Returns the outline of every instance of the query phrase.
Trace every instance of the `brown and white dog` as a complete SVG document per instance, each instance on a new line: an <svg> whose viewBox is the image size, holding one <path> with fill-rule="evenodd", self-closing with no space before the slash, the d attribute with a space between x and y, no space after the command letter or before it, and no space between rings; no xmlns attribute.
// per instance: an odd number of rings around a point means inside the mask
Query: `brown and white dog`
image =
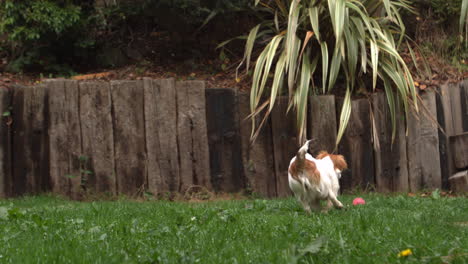
<svg viewBox="0 0 468 264"><path fill-rule="evenodd" d="M299 150L296 156L292 158L289 166L288 173L289 185L296 197L302 204L306 212L310 213L311 208L320 212L321 208L320 200L327 200L327 209L331 208L333 205L337 208L343 208L342 203L337 199L339 188L339 179L343 170L347 168L347 163L342 155L333 155L323 151L319 153L316 159L307 153L311 141L309 139Z"/></svg>

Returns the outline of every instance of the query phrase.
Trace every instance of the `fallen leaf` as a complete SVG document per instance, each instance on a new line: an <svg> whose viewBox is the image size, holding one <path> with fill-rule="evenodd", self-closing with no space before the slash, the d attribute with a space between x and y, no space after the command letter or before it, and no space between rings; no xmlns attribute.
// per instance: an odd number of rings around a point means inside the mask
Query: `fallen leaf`
<svg viewBox="0 0 468 264"><path fill-rule="evenodd" d="M101 73L92 74L80 75L74 76L70 79L77 80L83 80L96 79L110 76L111 74L111 72L103 72Z"/></svg>

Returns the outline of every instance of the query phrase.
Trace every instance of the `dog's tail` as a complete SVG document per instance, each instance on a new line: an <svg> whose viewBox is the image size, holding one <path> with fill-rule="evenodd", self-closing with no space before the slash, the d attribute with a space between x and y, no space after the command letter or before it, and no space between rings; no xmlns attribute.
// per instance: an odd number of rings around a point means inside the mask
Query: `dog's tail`
<svg viewBox="0 0 468 264"><path fill-rule="evenodd" d="M305 165L306 155L308 151L310 142L310 140L307 140L304 144L298 151L296 155L296 162L299 170L301 171L303 170Z"/></svg>
<svg viewBox="0 0 468 264"><path fill-rule="evenodd" d="M305 169L306 154L307 154L309 148L310 140L307 140L304 144L298 151L296 155L296 162L297 170L298 172L303 172ZM303 188L306 189L306 184L308 188L309 187L310 187L308 182L306 178L299 177L300 180ZM303 173L299 174L301 175Z"/></svg>

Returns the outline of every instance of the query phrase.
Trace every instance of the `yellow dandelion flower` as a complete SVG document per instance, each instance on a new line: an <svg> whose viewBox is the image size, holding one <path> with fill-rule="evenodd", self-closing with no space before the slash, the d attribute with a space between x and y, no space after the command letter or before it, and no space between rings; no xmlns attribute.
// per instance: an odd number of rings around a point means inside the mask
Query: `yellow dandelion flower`
<svg viewBox="0 0 468 264"><path fill-rule="evenodd" d="M411 249L407 249L402 251L398 254L398 257L406 257L410 255L412 255L412 253Z"/></svg>

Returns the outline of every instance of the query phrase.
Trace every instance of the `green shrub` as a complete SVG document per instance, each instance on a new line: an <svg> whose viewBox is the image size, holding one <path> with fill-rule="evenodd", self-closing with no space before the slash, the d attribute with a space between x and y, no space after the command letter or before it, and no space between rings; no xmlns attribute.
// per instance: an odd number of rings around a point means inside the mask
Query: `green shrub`
<svg viewBox="0 0 468 264"><path fill-rule="evenodd" d="M458 24L461 13L462 0L449 0L451 1L443 0L416 0L416 5L422 14L426 16L430 13L436 21L438 23L448 27L453 26ZM455 29L459 29L456 26Z"/></svg>
<svg viewBox="0 0 468 264"><path fill-rule="evenodd" d="M44 50L59 46L64 37L68 37L71 32L75 33L77 27L81 21L82 12L81 7L74 4L70 1L17 1L5 0L0 7L0 34L6 35L6 41L3 45L3 49L7 50L10 61L8 68L12 71L20 71L29 67L35 67L40 65L46 69L50 67L55 68L57 58L52 57ZM48 58L44 57L48 54Z"/></svg>
<svg viewBox="0 0 468 264"><path fill-rule="evenodd" d="M420 21L417 27L416 39L421 46L424 52L428 55L434 54L455 66L461 69L466 69L466 65L462 62L467 60L468 51L466 29L466 14L468 6L468 0L454 0L450 1L440 0L418 0L415 4L420 14Z"/></svg>
<svg viewBox="0 0 468 264"><path fill-rule="evenodd" d="M119 65L129 62L124 50L133 41L136 33L145 36L153 32L164 31L170 32L172 39L167 40L167 46L171 47L199 49L204 48L194 45L187 45L187 38L193 38L199 30L214 18L226 20L249 7L249 0L223 0L219 1L211 0L160 0L116 1L120 4L100 8L96 8L93 0L82 1L72 0L49 0L25 1L5 0L0 3L0 36L6 40L0 44L0 56L8 60L7 70L16 72L25 71L33 71L69 75L77 71L88 70L94 67L102 67L119 66L111 59L115 54L119 54ZM182 39L185 41L174 41L174 39ZM202 55L206 52L197 52Z"/></svg>

